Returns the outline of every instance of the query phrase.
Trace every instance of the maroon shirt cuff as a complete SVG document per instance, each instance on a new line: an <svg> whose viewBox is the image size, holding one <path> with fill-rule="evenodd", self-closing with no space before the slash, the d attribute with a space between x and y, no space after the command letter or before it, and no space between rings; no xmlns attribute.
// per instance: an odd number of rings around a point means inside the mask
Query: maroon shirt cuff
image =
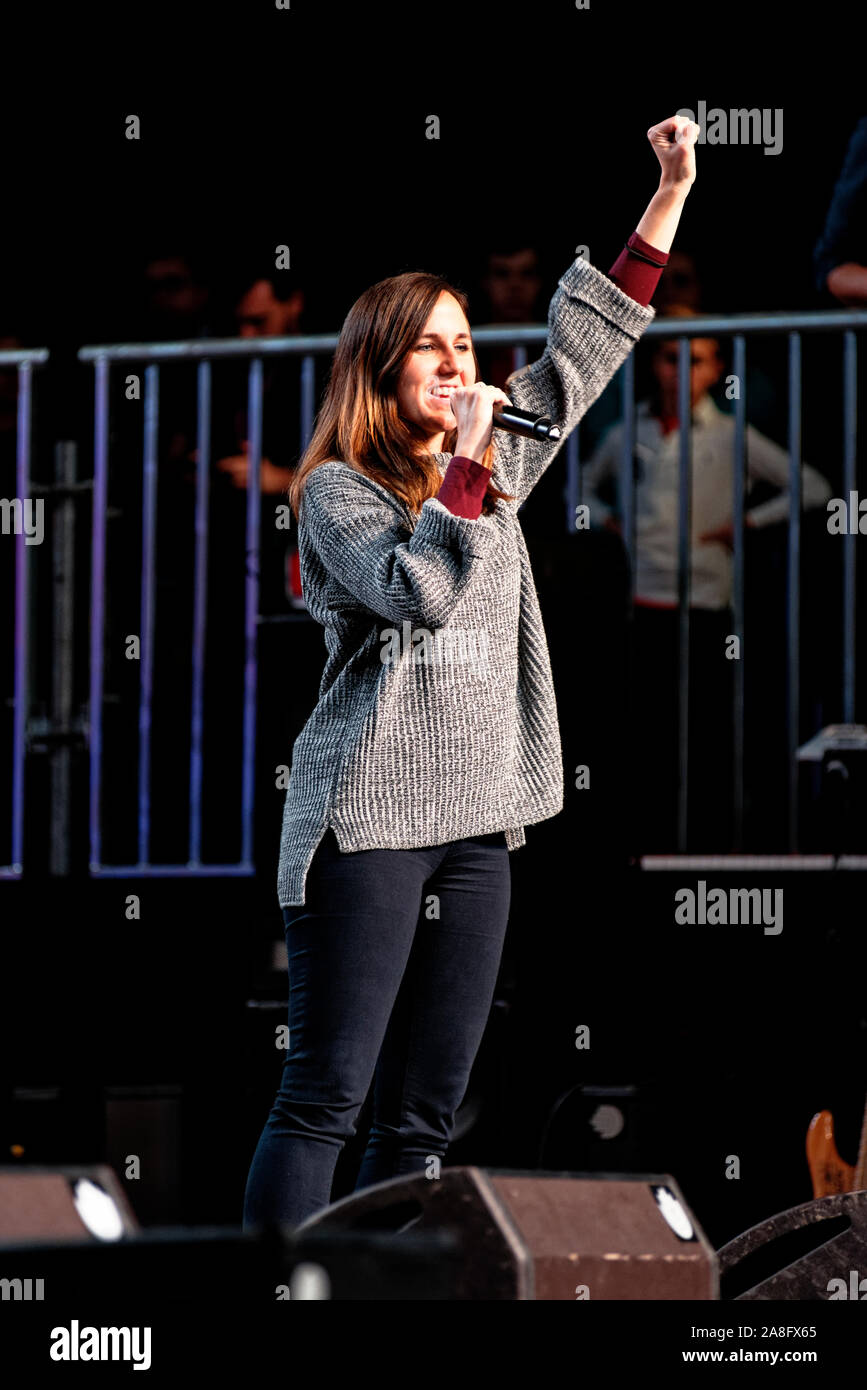
<svg viewBox="0 0 867 1390"><path fill-rule="evenodd" d="M461 456L453 456L448 465L437 498L452 513L467 519L478 519L481 515L484 496L492 472L477 461Z"/></svg>
<svg viewBox="0 0 867 1390"><path fill-rule="evenodd" d="M623 250L609 272L609 277L625 293L637 302L645 306L649 304L670 254L658 250L634 231ZM657 263L653 265L641 257L646 257ZM641 253L637 256L633 251Z"/></svg>

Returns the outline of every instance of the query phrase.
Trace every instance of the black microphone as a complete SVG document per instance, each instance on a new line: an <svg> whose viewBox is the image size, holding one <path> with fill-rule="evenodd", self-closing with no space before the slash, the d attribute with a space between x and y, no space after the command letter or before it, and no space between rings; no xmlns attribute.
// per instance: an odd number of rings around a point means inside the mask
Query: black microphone
<svg viewBox="0 0 867 1390"><path fill-rule="evenodd" d="M557 440L561 437L561 428L551 422L550 416L542 414L538 415L518 408L512 405L497 403L494 408L492 416L493 426L514 434L529 438Z"/></svg>

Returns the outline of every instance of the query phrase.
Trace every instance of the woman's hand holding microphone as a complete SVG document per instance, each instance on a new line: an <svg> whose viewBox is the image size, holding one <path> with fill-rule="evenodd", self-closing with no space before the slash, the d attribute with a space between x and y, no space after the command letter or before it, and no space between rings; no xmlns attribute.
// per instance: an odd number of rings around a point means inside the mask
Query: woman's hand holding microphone
<svg viewBox="0 0 867 1390"><path fill-rule="evenodd" d="M496 404L514 404L499 387L481 382L477 382L470 386L455 388L450 397L450 403L456 420L458 435L454 452L456 456L466 457L481 463L491 440L493 427L493 411Z"/></svg>

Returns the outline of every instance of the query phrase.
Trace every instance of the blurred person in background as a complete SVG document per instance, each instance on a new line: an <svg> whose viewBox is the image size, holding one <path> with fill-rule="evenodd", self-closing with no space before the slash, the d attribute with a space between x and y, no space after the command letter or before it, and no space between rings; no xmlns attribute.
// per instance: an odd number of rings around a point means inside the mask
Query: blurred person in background
<svg viewBox="0 0 867 1390"><path fill-rule="evenodd" d="M300 356L270 357L263 358L262 427L260 489L266 502L262 509L261 606L266 613L305 606L301 589L296 545L291 533L275 527L275 505L284 502L301 450L301 360ZM219 401L215 402L212 447L216 473L215 497L222 514L240 524L245 523L246 509L238 507L238 501L247 489L249 467L248 379L250 358L226 364ZM300 336L305 308L305 291L292 272L264 264L242 271L234 287L233 328L242 339Z"/></svg>
<svg viewBox="0 0 867 1390"><path fill-rule="evenodd" d="M813 264L815 286L819 292L833 297L838 303L847 307L859 307L867 303L867 115L857 123L850 138L841 171L833 192L822 233L814 249Z"/></svg>
<svg viewBox="0 0 867 1390"><path fill-rule="evenodd" d="M635 479L634 669L632 730L635 740L637 843L642 852L674 850L676 830L678 695L678 504L679 492L678 339L656 339L649 345L653 385L649 398L637 403L633 468ZM692 338L690 351L691 449L690 696L689 713L690 849L715 852L729 848L729 790L731 779L731 662L726 656L726 638L732 632L733 466L734 418L717 407L709 392L725 369L719 342L713 338ZM782 447L748 424L746 428L745 526L753 530L786 520L789 512L789 455ZM583 499L589 504L591 525L621 533L620 469L625 426L621 422L607 430L585 468ZM801 467L803 509L822 509L832 493L827 480L807 463ZM778 495L750 507L751 494L758 483L772 484ZM670 305L669 317L692 318L695 311L687 305Z"/></svg>
<svg viewBox="0 0 867 1390"><path fill-rule="evenodd" d="M516 235L513 239L502 241L488 251L479 284L481 292L480 323L494 325L523 324L544 324L547 311L540 253L530 240ZM480 366L486 380L502 389L507 378L515 368L514 353L511 347L488 346L480 344L478 351Z"/></svg>

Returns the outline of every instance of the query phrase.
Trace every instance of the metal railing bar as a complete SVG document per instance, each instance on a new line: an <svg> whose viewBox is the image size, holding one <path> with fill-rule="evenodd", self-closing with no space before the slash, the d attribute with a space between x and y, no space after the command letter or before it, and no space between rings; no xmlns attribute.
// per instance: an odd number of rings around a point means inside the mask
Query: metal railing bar
<svg viewBox="0 0 867 1390"><path fill-rule="evenodd" d="M77 356L82 361L168 360L230 357L323 355L335 351L340 336L336 333L248 339L197 339L184 342L138 343L88 345L79 349ZM782 334L792 330L803 332L845 330L867 327L867 310L838 310L793 312L787 311L730 315L696 315L687 321L658 317L643 330L642 338L690 336L733 336L740 333L761 334ZM484 345L523 347L546 343L549 331L546 324L525 325L482 325L472 329L473 341ZM22 358L22 353L5 354L16 364ZM0 365L5 360L0 352Z"/></svg>
<svg viewBox="0 0 867 1390"><path fill-rule="evenodd" d="M856 674L856 551L857 535L850 529L844 538L843 559L843 721L849 723L855 722ZM857 402L857 342L855 333L848 329L844 335L843 384L844 443L843 491L848 503L852 501L856 488Z"/></svg>
<svg viewBox="0 0 867 1390"><path fill-rule="evenodd" d="M798 789L799 767L796 754L800 741L800 565L801 509L801 345L799 333L793 331L788 335L789 401L788 424L789 460L790 467L787 557L787 715L788 759L788 844L791 851L796 851L798 840Z"/></svg>
<svg viewBox="0 0 867 1390"><path fill-rule="evenodd" d="M199 864L201 857L203 756L204 702L204 682L206 646L208 581L211 396L211 362L206 359L199 363L197 375L197 428L195 530L195 579L192 654L189 862L191 866Z"/></svg>
<svg viewBox="0 0 867 1390"><path fill-rule="evenodd" d="M157 514L159 409L159 366L150 362L145 370L142 530L142 583L140 629L141 653L139 705L138 828L138 854L140 863L145 864L149 858L150 818L151 737L154 665L156 566L155 562Z"/></svg>
<svg viewBox="0 0 867 1390"><path fill-rule="evenodd" d="M23 850L25 782L24 778L27 726L30 704L32 637L32 616L30 610L31 549L23 526L15 535L15 576L13 710L11 869L16 874L23 872ZM18 356L18 370L16 464L16 488L22 507L30 497L32 396L32 363Z"/></svg>
<svg viewBox="0 0 867 1390"><path fill-rule="evenodd" d="M743 840L744 816L745 661L746 657L745 628L745 540L744 529L746 473L746 339L741 333L734 338L732 369L738 388L735 400L733 453L733 524L734 538L732 604L735 631L740 643L739 659L735 661L733 676L732 741L732 829L734 849L741 850Z"/></svg>
<svg viewBox="0 0 867 1390"><path fill-rule="evenodd" d="M258 612L261 510L261 475L263 394L264 367L262 359L256 356L249 366L247 415L249 434L248 446L246 567L244 691L242 776L242 858L244 862L252 861L255 784L256 693L257 689L257 616Z"/></svg>
<svg viewBox="0 0 867 1390"><path fill-rule="evenodd" d="M89 687L89 716L88 741L90 753L89 766L89 862L91 873L99 869L101 854L102 738L102 713L104 677L105 577L109 426L109 385L110 363L104 356L96 359L94 390L94 479L92 509L91 626Z"/></svg>
<svg viewBox="0 0 867 1390"><path fill-rule="evenodd" d="M678 348L679 483L678 500L678 762L677 843L679 851L685 851L688 831L689 715L690 601L691 577L691 468L692 446L691 411L691 344L689 338L681 337Z"/></svg>

